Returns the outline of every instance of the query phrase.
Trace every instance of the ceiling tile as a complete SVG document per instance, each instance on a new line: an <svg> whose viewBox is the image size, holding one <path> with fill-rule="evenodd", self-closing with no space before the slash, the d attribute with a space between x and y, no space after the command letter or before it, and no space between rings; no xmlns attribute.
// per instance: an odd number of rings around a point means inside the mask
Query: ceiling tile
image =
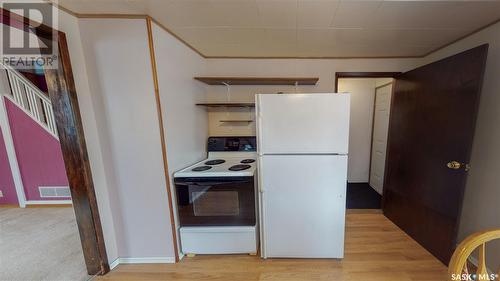
<svg viewBox="0 0 500 281"><path fill-rule="evenodd" d="M266 37L265 42L266 44L275 45L289 46L298 44L297 43L297 30L295 29L274 29L266 28Z"/></svg>
<svg viewBox="0 0 500 281"><path fill-rule="evenodd" d="M355 44L353 45L360 44L375 44L379 42L387 42L385 41L395 42L396 36L395 38L394 34L386 33L381 34L376 32L375 30L363 29L336 29L334 35L334 39L337 44Z"/></svg>
<svg viewBox="0 0 500 281"><path fill-rule="evenodd" d="M261 25L261 22L259 16L259 10L257 4L255 0L209 0L212 5L212 9L216 10L218 15L220 16L224 26L237 27L257 27Z"/></svg>
<svg viewBox="0 0 500 281"><path fill-rule="evenodd" d="M332 46L337 43L335 40L336 30L332 29L299 29L297 34L298 40L298 46L309 46L311 47L316 45L319 46Z"/></svg>
<svg viewBox="0 0 500 281"><path fill-rule="evenodd" d="M453 30L443 29L439 30L421 29L396 30L390 29L333 29L331 33L333 37L332 40L338 44L376 44L382 42L390 42L395 45L429 46L436 47L447 43L457 38L466 31L462 30Z"/></svg>
<svg viewBox="0 0 500 281"><path fill-rule="evenodd" d="M179 27L202 27L223 26L225 22L224 19L218 11L213 6L210 1L202 0L148 0L148 14L155 18L156 18L166 26L170 28Z"/></svg>
<svg viewBox="0 0 500 281"><path fill-rule="evenodd" d="M395 42L397 42L403 45L422 46L428 46L437 47L442 46L457 39L462 35L467 33L467 30L453 29L418 29L416 30L385 30L375 31L376 33L381 35L383 39L384 38L383 34L392 34L391 38L395 38Z"/></svg>
<svg viewBox="0 0 500 281"><path fill-rule="evenodd" d="M487 24L500 19L500 1L496 0L497 1L474 1L462 2L449 12L449 16L443 17L442 23L445 27L475 30L484 26Z"/></svg>
<svg viewBox="0 0 500 281"><path fill-rule="evenodd" d="M297 46L295 45L286 45L284 46L279 44L277 45L270 45L263 47L261 53L256 56L267 57L295 57L298 55L297 50Z"/></svg>
<svg viewBox="0 0 500 281"><path fill-rule="evenodd" d="M297 0L256 0L259 9L261 24L263 27L280 28L295 28L297 24L297 7L298 3Z"/></svg>
<svg viewBox="0 0 500 281"><path fill-rule="evenodd" d="M416 56L421 55L455 40L500 18L500 1L454 0L445 1L367 0L104 0L59 0L60 5L78 13L148 14L207 56L295 56L322 57L363 56L367 57L384 56Z"/></svg>
<svg viewBox="0 0 500 281"><path fill-rule="evenodd" d="M375 28L404 29L473 29L499 18L500 6L500 1L476 1L472 2L458 1L384 1L376 13L376 17L371 26Z"/></svg>
<svg viewBox="0 0 500 281"><path fill-rule="evenodd" d="M261 28L226 28L220 27L208 28L193 27L189 28L174 28L173 32L188 42L195 44L216 44L251 45L257 42L263 42L267 37L266 30Z"/></svg>
<svg viewBox="0 0 500 281"><path fill-rule="evenodd" d="M429 47L407 46L395 46L389 42L390 43L376 45L370 44L343 44L335 46L331 51L332 56L343 57L400 57L420 55L424 54L429 51Z"/></svg>
<svg viewBox="0 0 500 281"><path fill-rule="evenodd" d="M277 56L284 57L282 56L288 57L297 56L296 47L284 48L281 46L276 47L272 45L263 44L260 42L254 42L254 44L247 44L243 45L237 44L212 44L203 46L200 51L208 53L212 56L221 56L225 57L229 56L250 57L279 57Z"/></svg>
<svg viewBox="0 0 500 281"><path fill-rule="evenodd" d="M331 26L337 28L362 28L370 26L370 24L375 18L376 13L378 9L382 2L378 0L368 1L364 1L350 0L348 1L341 1L338 7L334 18L332 22Z"/></svg>
<svg viewBox="0 0 500 281"><path fill-rule="evenodd" d="M333 0L298 0L298 28L328 28L330 24L331 24L339 3L339 1Z"/></svg>
<svg viewBox="0 0 500 281"><path fill-rule="evenodd" d="M439 20L441 14L454 5L456 5L456 2L426 2L422 1L418 2L408 1L409 2L384 1L376 12L375 19L372 23L371 27L376 28L403 29L430 28L434 25L433 21Z"/></svg>

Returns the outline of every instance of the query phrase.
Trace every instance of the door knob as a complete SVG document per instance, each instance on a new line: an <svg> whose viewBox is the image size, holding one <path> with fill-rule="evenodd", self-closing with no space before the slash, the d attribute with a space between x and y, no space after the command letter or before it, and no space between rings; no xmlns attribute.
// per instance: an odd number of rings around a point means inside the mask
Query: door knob
<svg viewBox="0 0 500 281"><path fill-rule="evenodd" d="M461 163L456 161L452 161L446 164L449 169L457 170L461 169L463 166L465 171L469 171L470 169L470 168L469 164Z"/></svg>
<svg viewBox="0 0 500 281"><path fill-rule="evenodd" d="M447 162L447 166L450 170L451 169L457 170L461 168L461 163L460 163L456 161L452 161L448 163Z"/></svg>

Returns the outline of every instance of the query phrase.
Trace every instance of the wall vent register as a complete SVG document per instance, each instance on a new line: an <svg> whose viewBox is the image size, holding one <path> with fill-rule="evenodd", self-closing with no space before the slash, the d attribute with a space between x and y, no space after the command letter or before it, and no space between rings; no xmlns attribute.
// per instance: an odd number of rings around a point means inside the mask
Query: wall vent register
<svg viewBox="0 0 500 281"><path fill-rule="evenodd" d="M58 198L65 197L63 198L71 197L71 195L70 190L68 186L57 186L53 187L47 186L40 186L39 189L39 193L41 198Z"/></svg>

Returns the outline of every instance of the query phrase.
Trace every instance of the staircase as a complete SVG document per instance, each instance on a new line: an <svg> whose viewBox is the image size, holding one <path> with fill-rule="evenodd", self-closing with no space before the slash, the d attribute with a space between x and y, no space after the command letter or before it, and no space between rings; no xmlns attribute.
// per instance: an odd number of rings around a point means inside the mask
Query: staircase
<svg viewBox="0 0 500 281"><path fill-rule="evenodd" d="M22 109L42 127L54 137L59 140L51 102L44 92L43 92L35 85L16 70L0 62L2 68L6 69L11 90L11 92L5 95L8 98Z"/></svg>

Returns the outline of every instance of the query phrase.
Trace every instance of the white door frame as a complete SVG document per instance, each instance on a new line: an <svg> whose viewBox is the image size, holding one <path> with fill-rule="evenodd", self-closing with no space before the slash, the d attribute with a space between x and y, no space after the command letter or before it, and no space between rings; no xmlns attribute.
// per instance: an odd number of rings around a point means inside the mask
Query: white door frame
<svg viewBox="0 0 500 281"><path fill-rule="evenodd" d="M0 93L0 125L2 132L10 166L14 183L19 204L22 209L26 206L26 199L24 191L24 187L21 176L16 154L15 152L15 148L12 136L9 122L5 104L5 93Z"/></svg>
<svg viewBox="0 0 500 281"><path fill-rule="evenodd" d="M392 85L391 88L392 86L391 92L393 91L395 84L395 80L394 77L392 82L386 83L382 85L378 86L375 87L375 94L373 108L372 127L372 131L370 147L370 161L368 183L369 184L371 188L375 190L375 188L370 185L371 182L373 153L373 143L374 139L375 121L376 107L377 97L377 90L384 87L391 85ZM390 102L389 109L390 110L392 106L392 102ZM392 94L391 96L391 101L392 99ZM382 187L382 192L383 190L383 185Z"/></svg>

